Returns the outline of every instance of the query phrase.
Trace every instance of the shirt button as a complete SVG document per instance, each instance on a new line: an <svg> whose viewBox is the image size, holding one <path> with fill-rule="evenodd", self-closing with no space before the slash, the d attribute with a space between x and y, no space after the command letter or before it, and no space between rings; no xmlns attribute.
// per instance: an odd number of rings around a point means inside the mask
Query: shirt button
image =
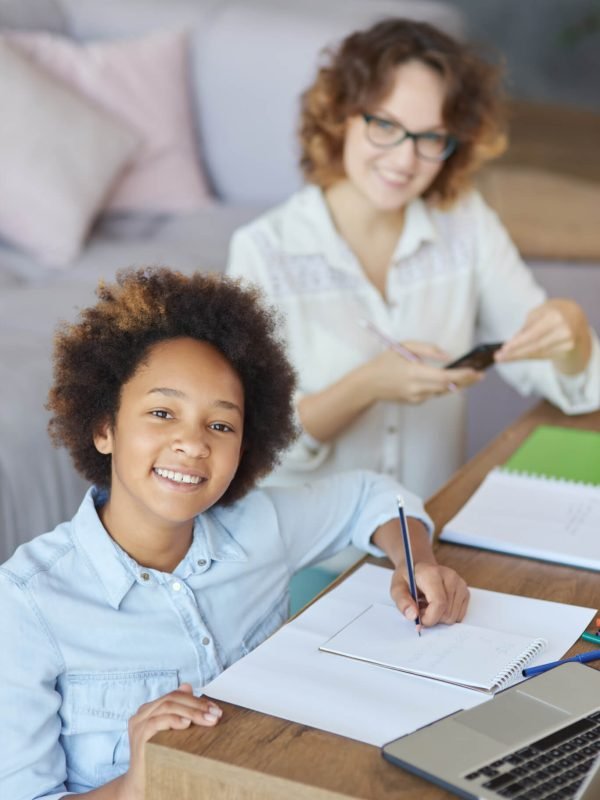
<svg viewBox="0 0 600 800"><path fill-rule="evenodd" d="M140 575L143 581L148 581L150 578L150 576L148 572L142 572Z"/></svg>
<svg viewBox="0 0 600 800"><path fill-rule="evenodd" d="M202 644L205 646L209 645L210 644L210 640L208 637L204 637L202 640Z"/></svg>
<svg viewBox="0 0 600 800"><path fill-rule="evenodd" d="M181 587L181 583L177 582L172 583L172 587L173 591L177 592L180 591Z"/></svg>
<svg viewBox="0 0 600 800"><path fill-rule="evenodd" d="M205 566L207 562L206 563L206 559L199 559L197 562L198 566Z"/></svg>

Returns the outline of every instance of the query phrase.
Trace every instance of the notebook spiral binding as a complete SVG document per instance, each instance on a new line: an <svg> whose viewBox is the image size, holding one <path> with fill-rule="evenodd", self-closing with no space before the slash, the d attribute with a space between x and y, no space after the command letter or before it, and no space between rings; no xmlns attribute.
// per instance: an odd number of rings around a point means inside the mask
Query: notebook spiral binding
<svg viewBox="0 0 600 800"><path fill-rule="evenodd" d="M572 487L573 486L587 488L593 488L597 489L598 485L591 482L561 478L541 473L535 473L509 468L499 467L497 471L506 476L514 476L525 479L537 481L541 480L552 484Z"/></svg>
<svg viewBox="0 0 600 800"><path fill-rule="evenodd" d="M537 638L532 643L518 658L514 660L504 669L497 674L494 679L494 691L501 691L509 686L521 677L522 670L528 665L531 660L545 649L547 645L547 641L542 638Z"/></svg>

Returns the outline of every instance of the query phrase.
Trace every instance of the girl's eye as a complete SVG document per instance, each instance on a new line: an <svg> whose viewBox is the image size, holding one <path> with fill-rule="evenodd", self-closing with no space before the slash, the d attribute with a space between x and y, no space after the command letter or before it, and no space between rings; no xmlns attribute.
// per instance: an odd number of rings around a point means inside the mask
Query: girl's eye
<svg viewBox="0 0 600 800"><path fill-rule="evenodd" d="M214 430L216 430L220 432L232 432L233 430L230 426L224 423L212 423L210 427Z"/></svg>
<svg viewBox="0 0 600 800"><path fill-rule="evenodd" d="M172 419L172 415L167 411L163 409L156 409L151 412L152 415L161 419Z"/></svg>

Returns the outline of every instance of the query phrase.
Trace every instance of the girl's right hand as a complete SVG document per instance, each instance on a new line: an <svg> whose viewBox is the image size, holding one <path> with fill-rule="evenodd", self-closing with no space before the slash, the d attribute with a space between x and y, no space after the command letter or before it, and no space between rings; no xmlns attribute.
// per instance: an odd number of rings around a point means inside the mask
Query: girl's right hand
<svg viewBox="0 0 600 800"><path fill-rule="evenodd" d="M395 351L388 349L364 365L365 377L373 394L373 401L392 401L413 404L419 404L432 397L441 395L464 388L479 382L484 378L484 373L469 368L447 369L430 365L422 362L409 360ZM441 361L449 361L451 357L433 345L420 342L404 342L404 346L421 359L431 359Z"/></svg>
<svg viewBox="0 0 600 800"><path fill-rule="evenodd" d="M211 700L205 697L194 697L190 684L181 684L178 689L140 707L136 714L129 719L128 728L130 751L130 765L128 771L123 777L119 795L120 800L143 800L144 796L145 760L144 756L145 750L144 745L159 731L174 729L184 730L193 724L210 727L216 725L222 715L222 710Z"/></svg>

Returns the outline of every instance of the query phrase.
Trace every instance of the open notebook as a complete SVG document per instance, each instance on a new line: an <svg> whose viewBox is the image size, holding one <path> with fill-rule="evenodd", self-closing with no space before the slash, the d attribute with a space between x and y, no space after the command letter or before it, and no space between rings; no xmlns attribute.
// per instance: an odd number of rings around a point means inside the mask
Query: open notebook
<svg viewBox="0 0 600 800"><path fill-rule="evenodd" d="M405 619L395 607L375 602L319 647L320 650L424 677L494 694L522 678L521 670L546 647L546 641L541 638L533 638L462 623L450 626L440 625L422 630L422 635L418 637L414 622Z"/></svg>
<svg viewBox="0 0 600 800"><path fill-rule="evenodd" d="M600 486L588 485L558 479L515 473L502 469L494 469L488 474L479 488L461 509L445 526L439 540L600 571L600 547L598 534L600 530Z"/></svg>
<svg viewBox="0 0 600 800"><path fill-rule="evenodd" d="M600 547L597 540L600 527L600 432L581 430L559 426L540 425L534 430L501 468L493 469L462 509L446 525L440 536L440 540L600 571Z"/></svg>

